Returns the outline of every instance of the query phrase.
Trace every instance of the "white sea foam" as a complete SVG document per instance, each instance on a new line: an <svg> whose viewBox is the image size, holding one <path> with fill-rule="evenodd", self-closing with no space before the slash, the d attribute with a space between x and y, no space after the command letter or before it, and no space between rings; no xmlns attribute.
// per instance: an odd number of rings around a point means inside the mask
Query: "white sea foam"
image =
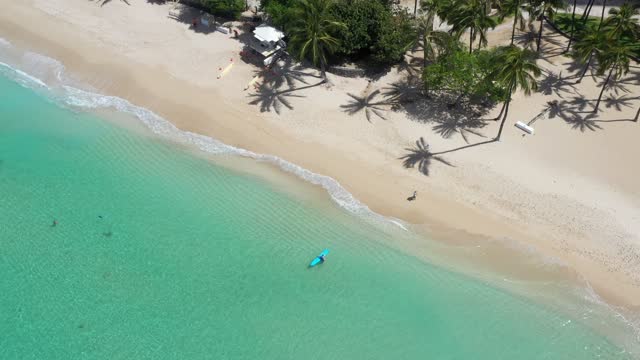
<svg viewBox="0 0 640 360"><path fill-rule="evenodd" d="M56 100L71 107L87 109L112 109L133 115L156 134L169 138L176 141L193 145L203 151L214 154L229 154L247 157L260 161L268 162L276 165L283 170L293 174L306 181L324 188L336 204L352 213L383 224L389 224L408 232L407 226L401 220L382 216L374 212L348 192L340 183L331 177L315 173L274 155L256 153L248 150L228 145L214 138L191 132L180 130L170 122L148 109L137 106L122 98L105 95L71 86L62 84L64 68L63 64L56 60L37 53L28 52L23 54L20 65L37 76L29 74L15 67L5 63L0 64L15 73L13 78L26 87L33 88L43 87L51 90ZM59 84L50 84L56 88L50 87L45 81L53 81ZM55 73L55 80L50 76Z"/></svg>
<svg viewBox="0 0 640 360"><path fill-rule="evenodd" d="M407 227L399 219L387 218L375 213L346 190L333 178L312 172L295 164L276 156L257 153L225 144L216 139L196 133L180 130L171 123L148 109L136 106L124 99L117 97L99 94L64 85L66 95L62 100L70 106L93 109L104 108L111 108L134 115L155 133L182 142L191 144L203 151L214 154L232 154L252 158L256 160L272 163L284 170L297 176L315 185L321 186L328 192L335 203L352 213L392 224L406 231Z"/></svg>
<svg viewBox="0 0 640 360"><path fill-rule="evenodd" d="M7 48L12 46L12 45L9 41L5 39L0 37L0 47L2 47Z"/></svg>
<svg viewBox="0 0 640 360"><path fill-rule="evenodd" d="M65 69L64 65L59 61L49 57L33 52L25 52L22 57L22 64L31 75L47 81L55 80L62 81L62 75Z"/></svg>
<svg viewBox="0 0 640 360"><path fill-rule="evenodd" d="M15 68L8 64L0 61L0 69L5 70L1 72L22 85L26 87L33 88L50 88L43 81L36 77L30 75L20 70Z"/></svg>

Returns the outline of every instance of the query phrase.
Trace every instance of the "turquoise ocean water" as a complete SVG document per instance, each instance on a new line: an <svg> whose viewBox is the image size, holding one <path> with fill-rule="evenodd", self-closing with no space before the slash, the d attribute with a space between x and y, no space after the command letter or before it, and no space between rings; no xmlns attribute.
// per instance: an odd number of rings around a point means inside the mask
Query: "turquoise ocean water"
<svg viewBox="0 0 640 360"><path fill-rule="evenodd" d="M123 128L92 113L61 105L45 86L27 87L23 75L4 67L0 81L0 359L353 359L628 359L630 354L581 322L579 318L430 264L385 245L393 234L336 207L329 211L257 177L219 166L178 145ZM325 247L332 248L326 264L308 270L309 261Z"/></svg>

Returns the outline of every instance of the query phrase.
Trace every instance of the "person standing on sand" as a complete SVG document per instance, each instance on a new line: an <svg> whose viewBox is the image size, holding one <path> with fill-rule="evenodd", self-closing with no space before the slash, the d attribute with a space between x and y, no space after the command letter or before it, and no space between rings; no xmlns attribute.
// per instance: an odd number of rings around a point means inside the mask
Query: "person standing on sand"
<svg viewBox="0 0 640 360"><path fill-rule="evenodd" d="M407 200L408 201L412 201L416 200L417 195L417 191L414 191L412 195L413 196L408 197Z"/></svg>

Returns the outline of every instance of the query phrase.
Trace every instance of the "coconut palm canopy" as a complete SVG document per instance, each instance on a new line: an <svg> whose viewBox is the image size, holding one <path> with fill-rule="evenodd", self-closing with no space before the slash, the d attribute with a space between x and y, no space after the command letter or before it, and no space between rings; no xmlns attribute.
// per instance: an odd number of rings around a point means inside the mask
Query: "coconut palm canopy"
<svg viewBox="0 0 640 360"><path fill-rule="evenodd" d="M291 48L299 58L305 58L313 62L314 65L320 66L324 77L324 71L328 61L328 56L336 50L339 45L339 41L333 35L338 29L346 25L333 20L329 10L332 3L331 0L301 0L296 4L295 13L295 19L289 31Z"/></svg>

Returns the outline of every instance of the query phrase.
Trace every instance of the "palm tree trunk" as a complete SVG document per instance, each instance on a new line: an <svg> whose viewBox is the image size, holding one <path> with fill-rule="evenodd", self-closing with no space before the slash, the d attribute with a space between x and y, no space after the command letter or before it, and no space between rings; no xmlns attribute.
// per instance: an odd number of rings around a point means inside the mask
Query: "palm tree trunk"
<svg viewBox="0 0 640 360"><path fill-rule="evenodd" d="M598 26L598 31L600 31L604 17L606 4L606 0L603 0L603 2L601 16L600 22Z"/></svg>
<svg viewBox="0 0 640 360"><path fill-rule="evenodd" d="M473 28L470 28L470 38L469 43L470 41L469 46L469 53L472 53L472 46L474 30Z"/></svg>
<svg viewBox="0 0 640 360"><path fill-rule="evenodd" d="M595 105L594 113L598 113L598 110L600 102L607 85L612 75L614 68L612 67L602 87L601 91L597 100L596 107Z"/></svg>
<svg viewBox="0 0 640 360"><path fill-rule="evenodd" d="M589 0L583 12L583 13L580 18L581 22L586 17L590 7L593 4L594 0Z"/></svg>
<svg viewBox="0 0 640 360"><path fill-rule="evenodd" d="M444 154L461 150L473 147L491 143L496 142L496 139L492 139L490 140L484 141L477 143L467 145L447 150L434 153L430 154L433 156L436 156Z"/></svg>
<svg viewBox="0 0 640 360"><path fill-rule="evenodd" d="M425 30L422 35L423 45L423 69L426 68L427 64L428 51L427 48L427 33Z"/></svg>
<svg viewBox="0 0 640 360"><path fill-rule="evenodd" d="M593 57L593 52L590 56L580 77L576 83L580 83L581 82L583 78L586 74L589 68Z"/></svg>
<svg viewBox="0 0 640 360"><path fill-rule="evenodd" d="M573 39L575 26L574 24L575 20L575 16L577 0L574 0L573 5L572 15L571 20L571 28L569 36L569 42L565 51L566 52L568 52L571 46Z"/></svg>
<svg viewBox="0 0 640 360"><path fill-rule="evenodd" d="M322 83L324 83L328 82L328 78L327 78L325 66L324 61L320 61L321 75L322 79Z"/></svg>
<svg viewBox="0 0 640 360"><path fill-rule="evenodd" d="M506 105L506 100L505 103L504 101L501 109L500 112L497 117L496 117L491 120L495 121L499 120L502 116L504 112Z"/></svg>
<svg viewBox="0 0 640 360"><path fill-rule="evenodd" d="M587 8L585 8L585 12L583 14L582 19L583 25L586 24L587 21L590 15L591 10L595 1L596 0L590 0L587 6Z"/></svg>
<svg viewBox="0 0 640 360"><path fill-rule="evenodd" d="M414 5L414 19L417 15L417 10L418 0L415 0Z"/></svg>
<svg viewBox="0 0 640 360"><path fill-rule="evenodd" d="M516 8L516 12L514 15L514 21L512 29L512 34L511 41L510 45L513 45L514 41L516 25L518 17L518 14L519 0Z"/></svg>
<svg viewBox="0 0 640 360"><path fill-rule="evenodd" d="M461 94L460 93L454 102L453 105L456 106L457 106L460 100L460 99L466 94L462 93Z"/></svg>
<svg viewBox="0 0 640 360"><path fill-rule="evenodd" d="M542 15L540 19L540 24L539 31L538 35L537 42L536 52L539 52L540 48L543 30L544 24L544 16Z"/></svg>
<svg viewBox="0 0 640 360"><path fill-rule="evenodd" d="M495 139L497 141L499 141L501 137L502 132L508 115L509 106L511 101L510 96L511 98L511 94L510 92L509 98L506 103L504 115L500 124L499 130L497 135Z"/></svg>

